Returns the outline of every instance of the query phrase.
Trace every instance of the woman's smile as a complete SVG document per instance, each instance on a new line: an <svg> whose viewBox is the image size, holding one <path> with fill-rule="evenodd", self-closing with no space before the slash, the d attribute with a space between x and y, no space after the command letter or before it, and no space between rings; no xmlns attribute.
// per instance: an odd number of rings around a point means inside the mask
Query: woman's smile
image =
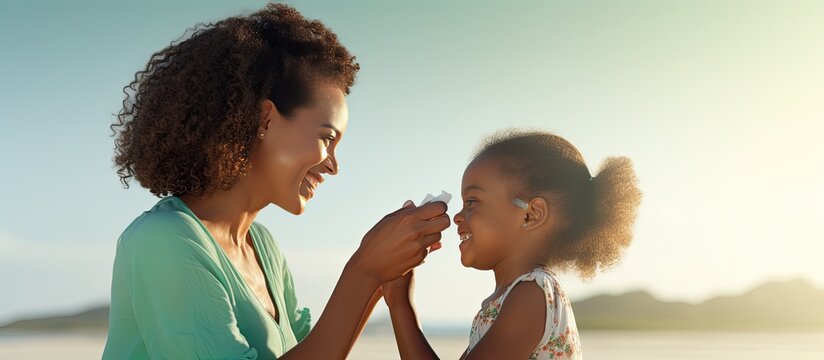
<svg viewBox="0 0 824 360"><path fill-rule="evenodd" d="M318 185L324 181L324 179L322 175L310 172L307 172L306 176L302 180L301 184L306 187L308 194L309 198L313 197Z"/></svg>

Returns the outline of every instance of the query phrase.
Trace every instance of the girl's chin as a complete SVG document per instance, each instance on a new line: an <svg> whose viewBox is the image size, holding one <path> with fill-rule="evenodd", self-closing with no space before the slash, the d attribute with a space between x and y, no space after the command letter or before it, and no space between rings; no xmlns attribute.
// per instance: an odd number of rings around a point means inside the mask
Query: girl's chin
<svg viewBox="0 0 824 360"><path fill-rule="evenodd" d="M465 252L462 252L460 258L461 264L465 267L483 271L490 270L494 267L489 266L485 263L480 263L474 258Z"/></svg>
<svg viewBox="0 0 824 360"><path fill-rule="evenodd" d="M466 253L462 251L461 254L460 258L461 264L465 267L470 268L474 268L472 259Z"/></svg>

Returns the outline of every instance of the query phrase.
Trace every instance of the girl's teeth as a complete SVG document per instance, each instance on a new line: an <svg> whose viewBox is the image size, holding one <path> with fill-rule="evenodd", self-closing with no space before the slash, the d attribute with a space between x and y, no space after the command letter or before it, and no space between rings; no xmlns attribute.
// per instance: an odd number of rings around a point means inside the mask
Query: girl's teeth
<svg viewBox="0 0 824 360"><path fill-rule="evenodd" d="M460 236L460 240L462 241L466 241L470 239L472 236L472 234L470 233L466 234L464 234Z"/></svg>

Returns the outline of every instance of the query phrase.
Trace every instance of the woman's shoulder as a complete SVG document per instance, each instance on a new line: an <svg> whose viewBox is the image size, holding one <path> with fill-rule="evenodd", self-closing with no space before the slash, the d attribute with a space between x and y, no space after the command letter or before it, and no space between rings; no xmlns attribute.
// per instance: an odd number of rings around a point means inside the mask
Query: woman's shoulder
<svg viewBox="0 0 824 360"><path fill-rule="evenodd" d="M142 213L131 222L119 237L118 242L118 249L130 251L180 251L192 246L196 246L206 249L214 248L208 240L207 235L195 219L183 209L172 203L172 198L168 197L162 199L150 209Z"/></svg>

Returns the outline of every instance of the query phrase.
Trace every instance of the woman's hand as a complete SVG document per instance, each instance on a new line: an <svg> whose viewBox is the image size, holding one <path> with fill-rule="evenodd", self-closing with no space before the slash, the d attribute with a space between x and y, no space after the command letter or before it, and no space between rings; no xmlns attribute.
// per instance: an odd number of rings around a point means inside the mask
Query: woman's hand
<svg viewBox="0 0 824 360"><path fill-rule="evenodd" d="M392 306L399 301L403 302L408 301L411 303L413 297L414 283L414 269L410 269L407 273L391 281L382 284L381 289L384 299L388 306ZM430 247L430 253L442 248L441 242L437 242Z"/></svg>
<svg viewBox="0 0 824 360"><path fill-rule="evenodd" d="M380 294L379 289L382 284L398 278L422 262L430 248L439 248L437 244L441 238L440 232L450 226L450 219L445 213L448 207L442 202L435 202L419 207L414 207L410 202L400 209L386 216L365 235L360 246L347 264L323 312L317 322L305 339L279 359L344 359L347 355ZM421 345L420 341L426 342L416 324L411 308L399 306L398 310L404 313L406 317L412 316L411 321L414 338L429 357L416 356L406 358L423 359L434 358L428 355L433 353L427 344Z"/></svg>
<svg viewBox="0 0 824 360"><path fill-rule="evenodd" d="M421 264L429 252L431 247L436 249L440 247L441 232L450 226L450 217L446 214L447 206L444 202L437 201L416 208L409 201L400 209L386 216L371 229L364 237L359 248L352 257L347 267L361 272L374 282L375 287L400 277L411 269Z"/></svg>

